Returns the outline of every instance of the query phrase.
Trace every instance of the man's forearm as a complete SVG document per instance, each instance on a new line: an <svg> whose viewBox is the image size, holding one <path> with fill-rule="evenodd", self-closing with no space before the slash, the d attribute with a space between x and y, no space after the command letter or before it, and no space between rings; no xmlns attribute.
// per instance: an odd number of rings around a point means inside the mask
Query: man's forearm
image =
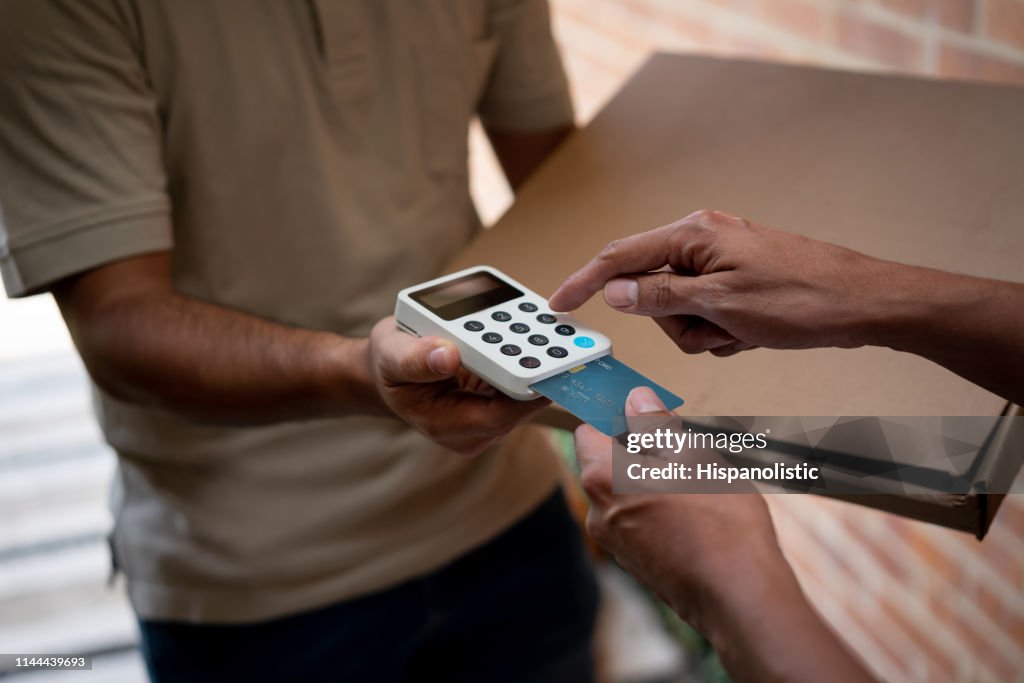
<svg viewBox="0 0 1024 683"><path fill-rule="evenodd" d="M117 398L142 405L149 405L210 422L260 423L303 418L327 417L355 413L385 413L370 378L367 341L322 332L292 328L171 292L158 291L120 298L91 314L87 324L69 325L89 372L100 387Z"/></svg>
<svg viewBox="0 0 1024 683"><path fill-rule="evenodd" d="M978 278L891 263L873 286L872 304L876 310L869 324L862 326L859 341L866 344L885 346L922 356L1001 396L1018 404L1024 403L1024 284Z"/></svg>

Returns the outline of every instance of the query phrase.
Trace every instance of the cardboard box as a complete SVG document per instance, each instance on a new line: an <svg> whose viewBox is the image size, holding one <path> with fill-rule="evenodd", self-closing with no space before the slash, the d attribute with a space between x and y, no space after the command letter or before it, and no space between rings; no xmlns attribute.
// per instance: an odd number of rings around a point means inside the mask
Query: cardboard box
<svg viewBox="0 0 1024 683"><path fill-rule="evenodd" d="M1024 90L657 53L644 65L586 129L573 136L527 184L508 213L465 252L450 269L483 263L499 267L541 293L551 293L564 278L615 238L665 224L700 208L718 209L888 259L994 278L1021 279L1024 256ZM779 351L756 350L725 359L681 354L650 320L614 313L597 296L578 315L613 337L616 356L685 398L687 415L1003 415L1008 402L921 358L880 348ZM983 535L1000 500L997 496L933 496L910 499L869 495L856 502ZM557 413L546 420L569 427L574 420Z"/></svg>

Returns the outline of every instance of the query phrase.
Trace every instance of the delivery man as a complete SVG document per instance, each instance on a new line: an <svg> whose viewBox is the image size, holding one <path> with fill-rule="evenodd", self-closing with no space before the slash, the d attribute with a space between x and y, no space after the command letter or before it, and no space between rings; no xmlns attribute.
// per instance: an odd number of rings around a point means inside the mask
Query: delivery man
<svg viewBox="0 0 1024 683"><path fill-rule="evenodd" d="M398 289L434 276L480 228L468 191L467 125L478 113L510 182L517 187L573 127L573 113L544 0L11 0L0 5L0 266L8 296L53 292L94 385L97 418L119 461L112 551L139 617L146 661L154 681L590 681L596 586L558 485L558 465L543 434L513 429L541 405L508 400L460 373L458 352L450 343L400 334L389 316Z"/></svg>

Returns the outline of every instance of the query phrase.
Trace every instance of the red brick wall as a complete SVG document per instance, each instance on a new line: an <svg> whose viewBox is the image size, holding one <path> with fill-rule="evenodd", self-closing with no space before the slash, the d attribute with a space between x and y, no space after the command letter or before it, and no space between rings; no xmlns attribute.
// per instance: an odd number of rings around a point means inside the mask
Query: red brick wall
<svg viewBox="0 0 1024 683"><path fill-rule="evenodd" d="M811 599L833 626L882 678L892 681L1024 681L1024 499L1009 497L986 540L858 507L812 497L786 496L771 501L782 543ZM779 60L866 70L885 70L935 76L1024 84L1024 0L551 0L556 31L570 75L581 120L586 121L654 48Z"/></svg>
<svg viewBox="0 0 1024 683"><path fill-rule="evenodd" d="M717 55L753 57L858 69L887 70L934 76L1024 84L1024 0L550 0L583 117L587 118L651 49L691 51Z"/></svg>
<svg viewBox="0 0 1024 683"><path fill-rule="evenodd" d="M980 542L968 535L855 506L808 496L774 496L770 503L782 544L812 602L853 649L886 681L1019 681L1024 674L1024 503L1020 496L1008 497L986 539Z"/></svg>

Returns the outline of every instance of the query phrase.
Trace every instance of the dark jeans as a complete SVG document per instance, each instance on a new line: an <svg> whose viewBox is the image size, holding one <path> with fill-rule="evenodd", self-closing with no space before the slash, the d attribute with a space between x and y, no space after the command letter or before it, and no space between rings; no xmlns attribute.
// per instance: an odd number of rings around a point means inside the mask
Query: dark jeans
<svg viewBox="0 0 1024 683"><path fill-rule="evenodd" d="M592 638L599 591L578 530L561 492L557 493L503 534L436 572L377 593L312 611L267 622L241 625L211 625L141 621L143 654L153 683L258 682L397 682L401 681L542 682L576 683L593 681Z"/></svg>

